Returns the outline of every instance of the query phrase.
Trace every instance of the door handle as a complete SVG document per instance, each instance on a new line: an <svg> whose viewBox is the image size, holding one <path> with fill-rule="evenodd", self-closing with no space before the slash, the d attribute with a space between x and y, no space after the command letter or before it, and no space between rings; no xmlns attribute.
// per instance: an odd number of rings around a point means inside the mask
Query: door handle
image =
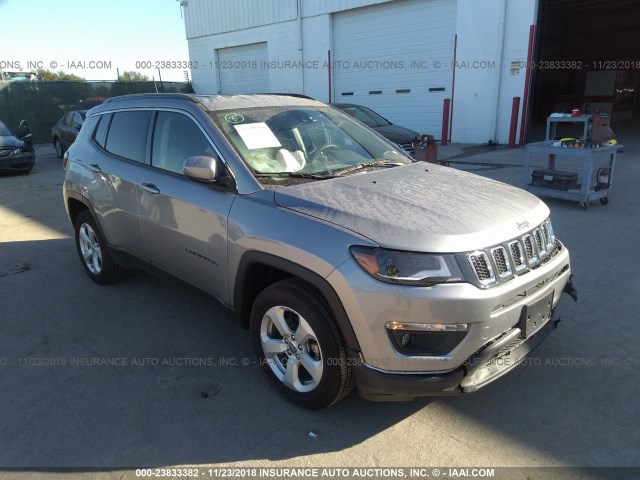
<svg viewBox="0 0 640 480"><path fill-rule="evenodd" d="M88 164L87 167L90 171L95 172L101 172L101 169L99 165L97 164Z"/></svg>
<svg viewBox="0 0 640 480"><path fill-rule="evenodd" d="M152 183L142 183L141 186L144 191L151 194L159 194L160 190Z"/></svg>

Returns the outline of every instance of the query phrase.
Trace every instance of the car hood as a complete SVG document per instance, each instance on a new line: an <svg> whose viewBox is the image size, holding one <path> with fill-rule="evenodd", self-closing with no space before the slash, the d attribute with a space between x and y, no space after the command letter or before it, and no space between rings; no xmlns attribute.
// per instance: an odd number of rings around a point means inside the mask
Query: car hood
<svg viewBox="0 0 640 480"><path fill-rule="evenodd" d="M20 140L13 136L0 136L0 148L12 148L23 147L25 143L21 140Z"/></svg>
<svg viewBox="0 0 640 480"><path fill-rule="evenodd" d="M415 137L419 135L418 132L396 125L392 124L385 126L377 127L373 127L374 130L382 135L386 138L396 143L410 143Z"/></svg>
<svg viewBox="0 0 640 480"><path fill-rule="evenodd" d="M275 193L276 205L334 224L368 238L383 247L416 251L441 252L465 252L497 244L518 236L542 222L549 214L548 208L541 200L525 191L496 181L450 168L420 162L409 165L375 170L365 173L280 188Z"/></svg>

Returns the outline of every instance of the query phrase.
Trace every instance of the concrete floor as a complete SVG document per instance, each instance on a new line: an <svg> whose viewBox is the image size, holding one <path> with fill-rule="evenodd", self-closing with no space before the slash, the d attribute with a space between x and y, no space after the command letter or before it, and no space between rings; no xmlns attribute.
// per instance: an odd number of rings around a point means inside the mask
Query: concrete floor
<svg viewBox="0 0 640 480"><path fill-rule="evenodd" d="M38 147L37 165L30 176L0 176L0 478L46 476L56 467L79 467L75 477L135 478L132 469L147 466L322 466L639 467L640 364L640 290L638 286L640 225L640 138L636 124L622 138L627 149L620 157L609 206L595 202L585 211L573 202L548 199L555 231L570 250L580 302L574 304L566 295L559 309L561 326L535 353L536 362L519 367L503 379L474 394L462 397L421 399L406 403L371 403L353 394L332 409L316 412L303 411L282 400L267 384L252 359L247 332L238 326L231 315L204 294L140 273L118 285L102 287L91 282L80 267L61 195L63 171L50 146ZM520 186L524 149L501 149L464 158L463 169ZM508 478L614 478L612 470L576 472L528 469L511 471ZM93 359L127 359L127 366L68 365L72 359L90 364ZM212 366L193 366L185 358L208 359ZM106 469L100 474L87 474L88 466ZM443 157L461 146L440 149ZM9 467L24 467L26 472L6 471Z"/></svg>

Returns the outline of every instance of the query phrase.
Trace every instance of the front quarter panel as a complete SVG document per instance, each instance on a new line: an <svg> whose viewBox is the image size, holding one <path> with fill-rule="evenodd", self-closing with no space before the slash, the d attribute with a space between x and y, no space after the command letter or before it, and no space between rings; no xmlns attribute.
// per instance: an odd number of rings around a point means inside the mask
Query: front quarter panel
<svg viewBox="0 0 640 480"><path fill-rule="evenodd" d="M336 268L350 258L349 246L355 243L366 245L374 245L370 240L358 236L349 231L282 207L276 206L274 202L274 192L270 190L262 190L250 195L239 195L234 203L230 214L228 235L229 241L228 251L230 298L233 299L236 280L235 276L244 255L248 252L265 252L294 263L325 278Z"/></svg>

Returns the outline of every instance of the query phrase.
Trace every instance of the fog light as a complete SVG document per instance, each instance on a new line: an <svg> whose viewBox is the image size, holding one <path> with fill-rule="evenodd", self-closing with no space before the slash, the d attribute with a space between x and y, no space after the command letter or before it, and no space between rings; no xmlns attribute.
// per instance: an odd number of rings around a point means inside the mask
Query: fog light
<svg viewBox="0 0 640 480"><path fill-rule="evenodd" d="M395 322L396 321L385 324L395 349L401 353L413 356L443 356L449 354L454 348L460 344L467 334L469 329L469 324L430 324Z"/></svg>
<svg viewBox="0 0 640 480"><path fill-rule="evenodd" d="M416 331L439 332L451 332L468 331L469 325L465 323L455 324L431 323L409 323L392 321L386 323L386 328L392 330L405 330Z"/></svg>

